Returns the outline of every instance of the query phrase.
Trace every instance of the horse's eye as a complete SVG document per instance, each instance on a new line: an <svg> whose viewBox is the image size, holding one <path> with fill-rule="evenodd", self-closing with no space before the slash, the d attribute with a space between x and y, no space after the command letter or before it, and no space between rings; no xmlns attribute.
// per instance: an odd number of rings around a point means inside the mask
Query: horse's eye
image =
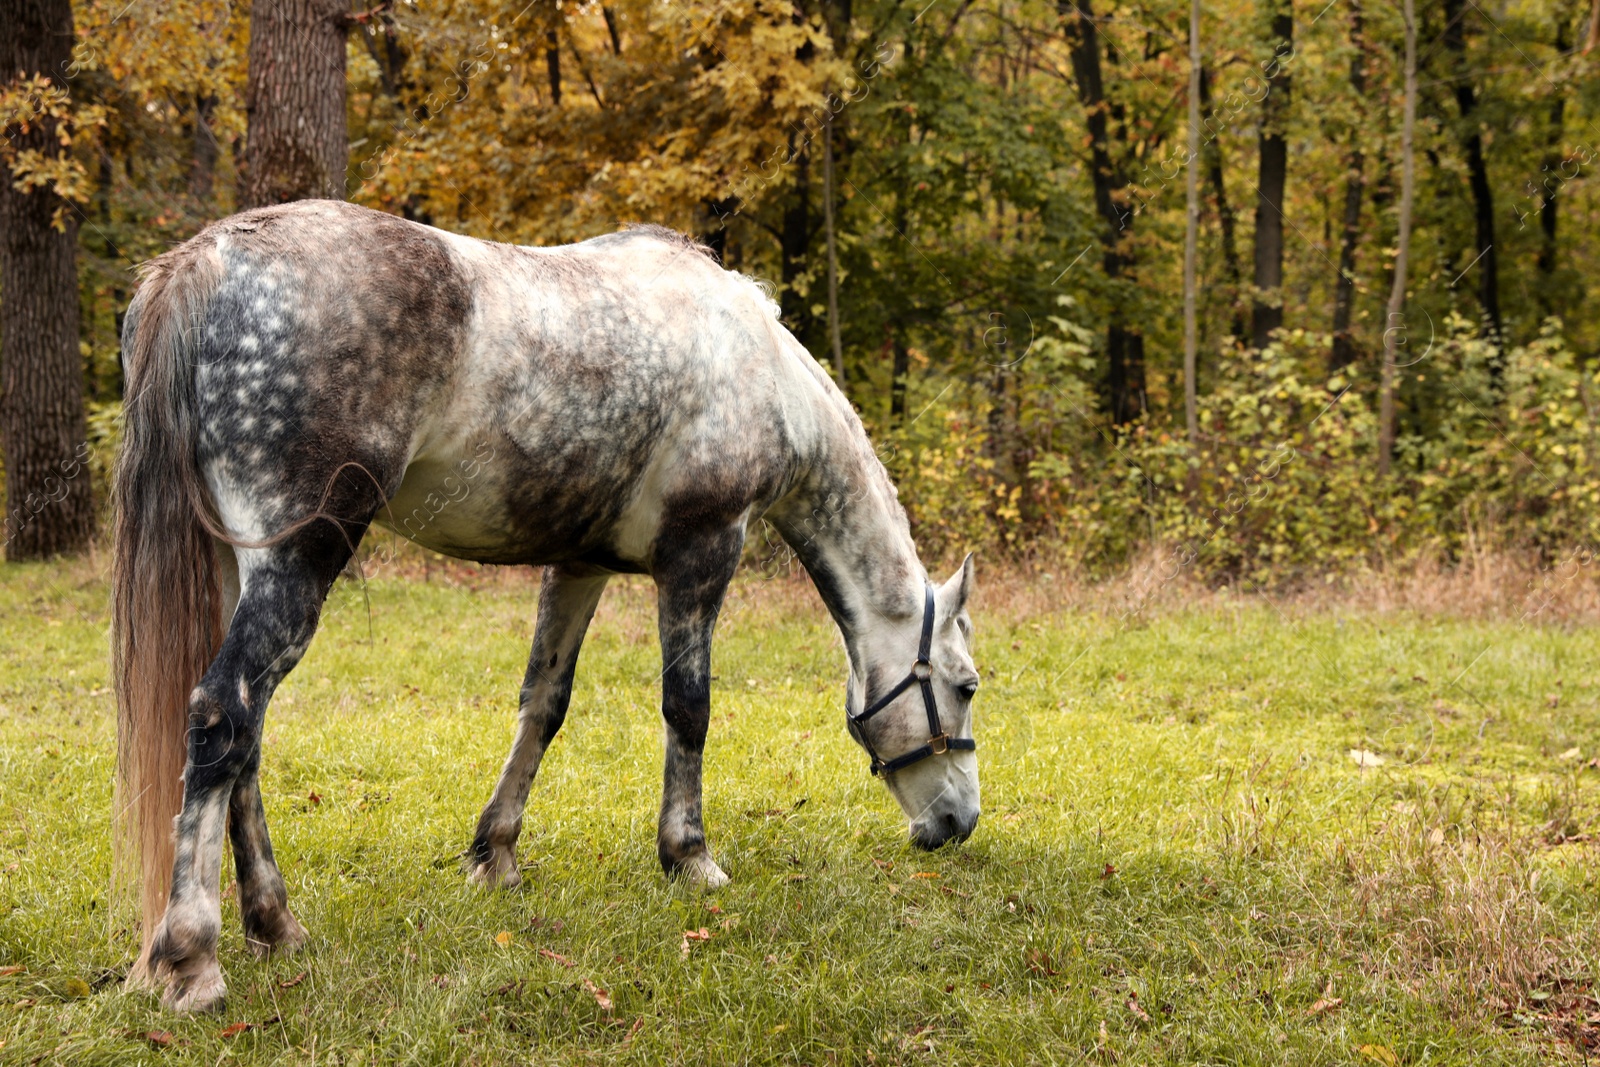
<svg viewBox="0 0 1600 1067"><path fill-rule="evenodd" d="M957 692L964 701L971 701L977 692L979 685L977 681L970 681L957 686Z"/></svg>

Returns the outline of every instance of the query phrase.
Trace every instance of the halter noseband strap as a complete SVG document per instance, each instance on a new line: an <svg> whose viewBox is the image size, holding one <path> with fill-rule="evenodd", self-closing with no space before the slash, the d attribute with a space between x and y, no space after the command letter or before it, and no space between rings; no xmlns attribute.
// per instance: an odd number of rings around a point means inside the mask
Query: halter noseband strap
<svg viewBox="0 0 1600 1067"><path fill-rule="evenodd" d="M951 751L976 751L975 740L949 737L942 728L932 684L931 651L935 611L935 592L931 583L925 583L925 603L918 657L911 671L888 692L865 708L861 714L851 718L851 722L859 726L885 708L913 684L920 685L930 733L929 741L920 747L886 762L874 750L863 729L858 729L858 735L871 757L869 772L875 776L882 776L905 768L932 756Z"/></svg>

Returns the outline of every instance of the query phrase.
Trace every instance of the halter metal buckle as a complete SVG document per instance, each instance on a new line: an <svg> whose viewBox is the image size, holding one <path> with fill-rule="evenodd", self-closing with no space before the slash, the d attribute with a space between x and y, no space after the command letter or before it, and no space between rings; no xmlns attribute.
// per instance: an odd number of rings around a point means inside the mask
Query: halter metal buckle
<svg viewBox="0 0 1600 1067"><path fill-rule="evenodd" d="M912 669L913 676L920 681L926 680L931 677L931 664L926 661L918 660L914 665Z"/></svg>
<svg viewBox="0 0 1600 1067"><path fill-rule="evenodd" d="M934 755L943 754L948 751L948 743L949 739L947 733L941 733L934 736L929 739L929 745Z"/></svg>

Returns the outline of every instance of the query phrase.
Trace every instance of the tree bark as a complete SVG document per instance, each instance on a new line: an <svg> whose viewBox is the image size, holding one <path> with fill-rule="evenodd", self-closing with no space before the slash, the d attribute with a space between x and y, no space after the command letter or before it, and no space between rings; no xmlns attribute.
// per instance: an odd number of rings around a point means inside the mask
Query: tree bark
<svg viewBox="0 0 1600 1067"><path fill-rule="evenodd" d="M60 152L54 119L33 120L25 133L17 123L4 129L7 143L0 151L0 438L5 474L5 555L13 560L46 558L83 549L93 534L94 518L86 460L83 368L78 345L77 211L48 189L16 190L9 169L17 151L37 150L51 156ZM0 70L11 80L44 74L58 87L64 87L74 39L73 14L68 0L8 0L0 5ZM64 230L54 228L56 209L63 208Z"/></svg>
<svg viewBox="0 0 1600 1067"><path fill-rule="evenodd" d="M248 134L239 205L246 208L310 198L344 199L348 158L345 81L347 16L344 5L334 0L277 0L252 6L246 93Z"/></svg>
<svg viewBox="0 0 1600 1067"><path fill-rule="evenodd" d="M1102 233L1104 272L1113 289L1113 304L1107 331L1107 404L1113 423L1120 425L1130 422L1146 409L1143 333L1129 325L1120 284L1133 266L1133 253L1124 249L1123 242L1132 236L1133 214L1119 196L1127 185L1127 177L1110 154L1107 115L1110 107L1103 87L1099 34L1090 0L1058 0L1058 13L1064 21L1079 98L1085 110L1090 142L1092 178L1096 208L1106 226Z"/></svg>
<svg viewBox="0 0 1600 1067"><path fill-rule="evenodd" d="M1263 68L1268 87L1262 106L1255 225L1254 284L1252 315L1252 344L1259 350L1270 342L1272 332L1283 325L1282 279L1284 240L1284 197L1287 173L1287 145L1285 130L1289 110L1291 82L1288 66L1293 56L1293 15L1290 0L1277 0L1279 5L1272 18L1273 57Z"/></svg>
<svg viewBox="0 0 1600 1067"><path fill-rule="evenodd" d="M823 192L827 255L827 290L830 346L836 380L842 390L846 386L838 302L838 285L839 277L835 221L835 188L832 115L824 124L823 136L824 148L824 187Z"/></svg>
<svg viewBox="0 0 1600 1067"><path fill-rule="evenodd" d="M782 317L801 341L809 347L812 319L808 295L799 292L799 281L808 264L811 233L811 217L809 211L809 151L797 137L791 132L789 139L790 159L794 167L794 188L784 209L780 241L782 295L780 301Z"/></svg>
<svg viewBox="0 0 1600 1067"><path fill-rule="evenodd" d="M1404 0L1405 41L1406 55L1404 113L1402 135L1402 184L1394 275L1387 311L1380 393L1379 448L1378 463L1380 476L1387 477L1390 470L1395 434L1395 401L1396 351L1405 329L1404 312L1414 191L1415 165L1414 137L1417 94L1417 63L1414 0Z"/></svg>
<svg viewBox="0 0 1600 1067"><path fill-rule="evenodd" d="M1559 89L1551 99L1547 140L1548 147L1542 169L1548 176L1543 183L1539 203L1541 242L1536 264L1542 278L1538 287L1538 299L1542 316L1548 317L1559 312L1559 300L1554 286L1558 246L1557 241L1558 225L1557 202L1560 184L1560 170L1563 159L1561 150L1565 115L1565 94ZM1555 43L1557 53L1565 53L1569 46L1567 22L1558 19Z"/></svg>
<svg viewBox="0 0 1600 1067"><path fill-rule="evenodd" d="M1346 158L1347 173L1341 239L1332 326L1333 337L1329 361L1330 375L1353 363L1358 353L1351 325L1355 292L1355 263L1361 235L1360 230L1361 205L1365 195L1364 158L1360 140L1362 131L1359 124L1351 132ZM1366 45L1361 0L1351 0L1351 41L1356 54L1352 57L1349 78L1354 97L1359 103L1366 95Z"/></svg>
<svg viewBox="0 0 1600 1067"><path fill-rule="evenodd" d="M204 208L209 205L212 198L216 166L221 151L212 126L218 101L217 96L208 94L195 96L195 116L190 181L190 195Z"/></svg>
<svg viewBox="0 0 1600 1067"><path fill-rule="evenodd" d="M556 28L553 26L546 31L546 59L548 83L553 107L560 107L562 95L562 82L558 34Z"/></svg>
<svg viewBox="0 0 1600 1067"><path fill-rule="evenodd" d="M1186 222L1184 272L1184 313L1185 327L1184 374L1185 424L1188 439L1192 445L1198 438L1196 380L1198 341L1197 310L1197 253L1199 208L1198 175L1200 143L1200 104L1202 61L1200 37L1201 0L1191 0L1189 38L1190 79L1188 97L1188 150L1185 167L1186 181Z"/></svg>
<svg viewBox="0 0 1600 1067"><path fill-rule="evenodd" d="M1480 125L1476 117L1476 91L1469 74L1463 23L1465 15L1460 0L1445 0L1446 26L1443 35L1443 44L1455 57L1454 93L1464 128L1460 141L1468 164L1469 184L1474 206L1476 257L1466 270L1476 272L1476 291L1484 317L1484 333L1497 339L1502 335L1502 322L1498 291L1498 276L1492 190L1488 176ZM1500 360L1491 363L1491 373L1499 380Z"/></svg>
<svg viewBox="0 0 1600 1067"><path fill-rule="evenodd" d="M1230 336L1237 341L1247 334L1240 301L1242 276L1236 238L1236 218L1226 192L1224 164L1220 139L1222 128L1213 128L1212 121L1216 116L1210 93L1211 71L1201 68L1201 104L1207 114L1207 128L1211 131L1204 151L1208 177L1216 203L1224 268L1229 285Z"/></svg>
<svg viewBox="0 0 1600 1067"><path fill-rule="evenodd" d="M903 422L907 414L907 400L909 369L909 348L907 339L913 315L909 309L909 294L902 294L902 303L889 326L892 354L890 406L891 421ZM894 226L899 233L911 246L910 219L905 196L903 191L896 199Z"/></svg>

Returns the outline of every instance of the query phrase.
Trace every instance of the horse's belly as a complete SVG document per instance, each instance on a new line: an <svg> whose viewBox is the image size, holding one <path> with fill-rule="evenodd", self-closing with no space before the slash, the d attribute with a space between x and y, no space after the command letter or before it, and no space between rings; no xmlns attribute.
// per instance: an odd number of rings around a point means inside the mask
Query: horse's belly
<svg viewBox="0 0 1600 1067"><path fill-rule="evenodd" d="M451 461L433 461L414 463L407 468L401 485L375 517L376 523L423 547L454 556L477 559L483 556L502 556L510 547L511 538L500 515L503 508L494 498L494 483L489 466L493 455L481 452L462 456Z"/></svg>
<svg viewBox="0 0 1600 1067"><path fill-rule="evenodd" d="M513 450L480 446L475 452L411 463L389 504L374 520L417 545L454 557L487 563L540 565L575 560L591 561L615 570L635 571L644 569L654 531L642 529L638 507L617 506L631 495L626 486L552 477Z"/></svg>

